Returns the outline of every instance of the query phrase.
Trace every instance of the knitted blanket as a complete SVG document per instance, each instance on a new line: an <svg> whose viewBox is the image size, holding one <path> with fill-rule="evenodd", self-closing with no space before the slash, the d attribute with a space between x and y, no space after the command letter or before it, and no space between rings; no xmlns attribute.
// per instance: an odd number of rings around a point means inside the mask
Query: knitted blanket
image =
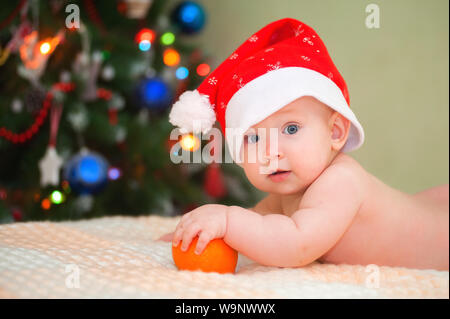
<svg viewBox="0 0 450 319"><path fill-rule="evenodd" d="M142 217L111 217L69 222L32 222L0 225L0 297L5 298L449 298L449 272L442 271L343 264L339 265L314 263L301 268L283 268L262 266L240 254L236 274L205 273L198 271L179 271L173 263L170 242L156 242L158 237L175 229L179 217L146 216Z"/></svg>

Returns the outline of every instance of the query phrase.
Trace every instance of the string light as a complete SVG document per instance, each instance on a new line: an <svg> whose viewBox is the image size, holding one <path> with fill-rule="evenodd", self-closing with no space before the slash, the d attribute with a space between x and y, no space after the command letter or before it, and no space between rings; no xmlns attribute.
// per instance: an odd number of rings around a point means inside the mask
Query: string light
<svg viewBox="0 0 450 319"><path fill-rule="evenodd" d="M183 150L194 152L199 148L200 144L200 143L199 139L195 136L191 134L186 134L188 135L183 135L183 137L181 139L180 144Z"/></svg>
<svg viewBox="0 0 450 319"><path fill-rule="evenodd" d="M146 28L142 28L136 35L135 40L138 44L139 43L143 41L153 42L153 41L155 37L155 33L153 30Z"/></svg>
<svg viewBox="0 0 450 319"><path fill-rule="evenodd" d="M39 47L39 50L42 55L48 55L52 53L56 48L64 37L62 31L61 31L54 37L45 39L38 43Z"/></svg>
<svg viewBox="0 0 450 319"><path fill-rule="evenodd" d="M64 200L64 196L60 191L54 190L56 191L53 191L50 197L53 204L59 204L63 202Z"/></svg>
<svg viewBox="0 0 450 319"><path fill-rule="evenodd" d="M182 80L188 77L189 73L189 70L185 67L179 67L176 71L175 73L176 77L180 80Z"/></svg>
<svg viewBox="0 0 450 319"><path fill-rule="evenodd" d="M148 51L151 47L151 43L149 41L145 40L142 40L144 41L139 42L139 49L142 51Z"/></svg>
<svg viewBox="0 0 450 319"><path fill-rule="evenodd" d="M51 50L51 46L49 42L43 42L40 46L40 50L41 54L45 55L48 54Z"/></svg>
<svg viewBox="0 0 450 319"><path fill-rule="evenodd" d="M49 199L48 198L44 198L46 199L43 199L41 203L41 207L45 210L46 210L50 209L51 205L51 203Z"/></svg>
<svg viewBox="0 0 450 319"><path fill-rule="evenodd" d="M201 76L206 76L210 71L210 66L208 64L204 63L203 63L199 65L198 66L196 70L198 75Z"/></svg>
<svg viewBox="0 0 450 319"><path fill-rule="evenodd" d="M175 35L171 32L165 32L161 37L161 43L164 45L170 45L174 43L175 39Z"/></svg>
<svg viewBox="0 0 450 319"><path fill-rule="evenodd" d="M119 168L115 167L111 167L108 171L108 176L110 180L116 180L121 176L121 172Z"/></svg>
<svg viewBox="0 0 450 319"><path fill-rule="evenodd" d="M135 39L135 40L138 44L140 50L142 51L146 51L150 50L151 46L152 43L155 38L155 32L152 30L147 28L143 28L136 34Z"/></svg>
<svg viewBox="0 0 450 319"><path fill-rule="evenodd" d="M180 56L178 52L174 49L170 48L165 50L163 55L163 59L164 63L168 66L173 66L177 65L180 61Z"/></svg>

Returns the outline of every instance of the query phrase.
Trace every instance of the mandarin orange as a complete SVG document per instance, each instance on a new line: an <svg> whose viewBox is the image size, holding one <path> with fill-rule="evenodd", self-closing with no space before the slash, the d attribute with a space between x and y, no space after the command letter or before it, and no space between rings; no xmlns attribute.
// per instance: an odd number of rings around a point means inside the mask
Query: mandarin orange
<svg viewBox="0 0 450 319"><path fill-rule="evenodd" d="M199 270L205 272L234 273L237 264L238 254L236 250L227 245L223 239L215 239L209 242L208 244L200 255L194 253L198 239L197 235L192 241L189 247L186 251L181 251L182 241L176 247L172 246L172 256L176 266L180 270L188 270L192 271Z"/></svg>

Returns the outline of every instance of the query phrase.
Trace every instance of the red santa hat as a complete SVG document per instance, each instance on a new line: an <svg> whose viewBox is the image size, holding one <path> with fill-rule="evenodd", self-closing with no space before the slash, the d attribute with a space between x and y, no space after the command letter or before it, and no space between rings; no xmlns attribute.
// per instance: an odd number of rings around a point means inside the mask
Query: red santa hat
<svg viewBox="0 0 450 319"><path fill-rule="evenodd" d="M241 149L244 134L250 127L271 115L293 101L303 96L312 96L341 114L351 122L348 139L342 150L346 152L359 148L364 140L364 131L350 107L350 102L346 84L333 62L322 40L312 28L295 19L286 18L271 23L259 30L243 43L205 79L196 90L184 92L173 106L169 115L169 121L180 128L180 133L207 133L217 120L220 124L228 145L228 149L235 162L242 162Z"/></svg>

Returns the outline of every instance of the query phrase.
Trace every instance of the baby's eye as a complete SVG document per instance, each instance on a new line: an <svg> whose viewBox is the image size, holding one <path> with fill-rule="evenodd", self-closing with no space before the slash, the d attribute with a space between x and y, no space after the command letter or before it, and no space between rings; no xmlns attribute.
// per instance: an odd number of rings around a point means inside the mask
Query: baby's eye
<svg viewBox="0 0 450 319"><path fill-rule="evenodd" d="M287 132L286 133L291 135L296 133L298 131L299 127L299 126L295 124L290 124L292 125L288 125L283 132Z"/></svg>
<svg viewBox="0 0 450 319"><path fill-rule="evenodd" d="M246 135L245 138L246 142L252 144L256 143L259 139L258 135L252 134L254 135Z"/></svg>

